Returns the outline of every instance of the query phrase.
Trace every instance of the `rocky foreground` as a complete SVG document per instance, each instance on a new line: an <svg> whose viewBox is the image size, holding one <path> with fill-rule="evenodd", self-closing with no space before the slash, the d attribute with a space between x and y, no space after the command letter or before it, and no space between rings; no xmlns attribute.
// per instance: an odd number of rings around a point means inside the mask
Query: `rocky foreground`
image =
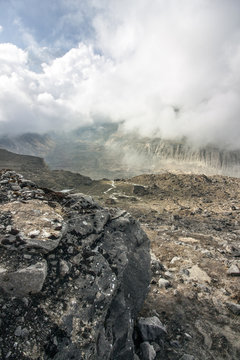
<svg viewBox="0 0 240 360"><path fill-rule="evenodd" d="M63 360L70 359L102 359L126 360L138 359L137 352L142 359L152 359L155 351L150 341L157 343L165 336L166 330L157 317L139 319L137 329L134 333L135 320L149 289L150 277L150 265L149 240L136 221L125 211L103 208L93 201L91 197L78 194L68 196L39 188L32 182L12 171L4 171L0 172L0 322L1 329L0 346L0 359L48 359Z"/></svg>
<svg viewBox="0 0 240 360"><path fill-rule="evenodd" d="M1 316L0 358L6 359L89 359L180 360L238 360L240 356L240 202L240 179L220 176L191 175L181 174L142 175L128 180L120 179L113 181L104 180L84 185L81 176L70 176L72 186L68 186L69 174L62 173L57 189L64 187L71 188L72 195L66 195L41 188L11 172L2 171L1 176L0 208L1 216L1 294L0 298ZM138 225L126 212L138 219L151 242L151 263L152 275L150 288L148 240ZM109 210L99 206L89 196L73 193L85 190L103 203L117 208ZM32 180L42 181L40 174L28 172ZM140 307L148 290L148 295L136 320L136 314ZM51 186L48 175L43 186ZM111 280L116 285L111 294L110 288ZM28 279L27 283L21 282L23 277ZM29 275L35 273L37 281Z"/></svg>

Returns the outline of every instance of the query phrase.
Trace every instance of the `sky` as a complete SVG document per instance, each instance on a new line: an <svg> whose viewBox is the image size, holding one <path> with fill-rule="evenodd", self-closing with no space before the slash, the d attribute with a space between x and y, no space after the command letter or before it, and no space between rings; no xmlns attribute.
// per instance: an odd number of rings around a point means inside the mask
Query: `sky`
<svg viewBox="0 0 240 360"><path fill-rule="evenodd" d="M203 144L211 143L218 144L231 148L240 148L240 0L234 0L44 0L0 0L0 133L46 132L53 130L69 130L82 126L102 122L121 122L123 131L133 131L144 136L159 136L165 138L187 137L193 142Z"/></svg>

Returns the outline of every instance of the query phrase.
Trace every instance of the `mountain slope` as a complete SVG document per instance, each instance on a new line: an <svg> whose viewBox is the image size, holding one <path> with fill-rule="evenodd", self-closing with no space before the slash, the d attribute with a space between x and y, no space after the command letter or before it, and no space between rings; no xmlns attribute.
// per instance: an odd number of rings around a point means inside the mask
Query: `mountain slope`
<svg viewBox="0 0 240 360"><path fill-rule="evenodd" d="M65 189L69 187L79 191L88 192L90 184L91 185L95 183L90 178L80 174L62 170L50 170L46 164L43 158L33 156L16 154L0 148L0 169L10 169L21 173L28 178L37 183L37 185L44 187L48 187L52 189L59 190Z"/></svg>
<svg viewBox="0 0 240 360"><path fill-rule="evenodd" d="M145 173L159 173L167 171L173 171L189 173L196 173L210 175L216 174L240 177L240 150L231 150L212 145L200 146L191 143L186 139L166 140L168 139L142 137L133 133L127 134L121 131L117 124L106 123L83 127L70 132L60 133L53 133L48 135L30 134L24 134L15 138L7 137L0 138L0 147L19 153L44 157L45 161L51 169L62 169L81 173L92 178L97 179L106 177L111 179L125 177L129 177Z"/></svg>

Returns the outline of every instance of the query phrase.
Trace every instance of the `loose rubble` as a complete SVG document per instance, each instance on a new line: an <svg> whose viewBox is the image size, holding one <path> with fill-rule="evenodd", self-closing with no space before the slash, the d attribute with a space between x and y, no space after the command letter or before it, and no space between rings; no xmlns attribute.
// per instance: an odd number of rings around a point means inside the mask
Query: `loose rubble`
<svg viewBox="0 0 240 360"><path fill-rule="evenodd" d="M176 360L238 360L240 356L240 343L239 339L240 327L239 309L240 305L240 241L240 179L217 176L208 177L204 175L163 173L159 174L141 175L125 181L115 182L116 186L114 193L117 199L117 206L127 210L139 219L151 242L151 265L152 271L151 288L140 315L147 318L157 316L166 329L166 335L157 341L148 341L149 345L141 345L148 350L148 354L144 352L146 358L152 357L149 346L153 346L156 353L155 360ZM136 185L141 186L149 192L139 192L135 202L126 201L126 197L135 193ZM117 193L125 194L125 198L118 198ZM137 352L140 359L143 354Z"/></svg>

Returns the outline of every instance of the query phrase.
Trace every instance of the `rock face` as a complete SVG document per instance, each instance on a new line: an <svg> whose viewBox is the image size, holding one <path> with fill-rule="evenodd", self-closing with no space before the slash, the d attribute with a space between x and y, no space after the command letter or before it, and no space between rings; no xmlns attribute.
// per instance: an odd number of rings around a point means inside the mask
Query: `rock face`
<svg viewBox="0 0 240 360"><path fill-rule="evenodd" d="M187 139L175 140L171 140L159 138L153 138L143 137L132 134L127 135L120 132L117 132L111 136L106 144L111 152L114 149L120 149L121 157L125 160L128 165L136 168L138 166L139 173L150 172L157 172L163 169L173 171L177 170L181 172L204 173L209 175L218 174L240 177L239 165L240 161L240 150L230 150L219 147L215 145L195 146L187 141Z"/></svg>
<svg viewBox="0 0 240 360"><path fill-rule="evenodd" d="M0 359L52 359L59 360L63 359L130 360L134 359L135 353L133 338L134 322L148 291L150 279L150 265L149 240L138 224L127 212L116 209L106 209L101 207L89 196L81 194L67 195L37 188L33 183L27 181L13 171L0 171L0 178L0 306L0 323L1 333L5 335L0 338Z"/></svg>

